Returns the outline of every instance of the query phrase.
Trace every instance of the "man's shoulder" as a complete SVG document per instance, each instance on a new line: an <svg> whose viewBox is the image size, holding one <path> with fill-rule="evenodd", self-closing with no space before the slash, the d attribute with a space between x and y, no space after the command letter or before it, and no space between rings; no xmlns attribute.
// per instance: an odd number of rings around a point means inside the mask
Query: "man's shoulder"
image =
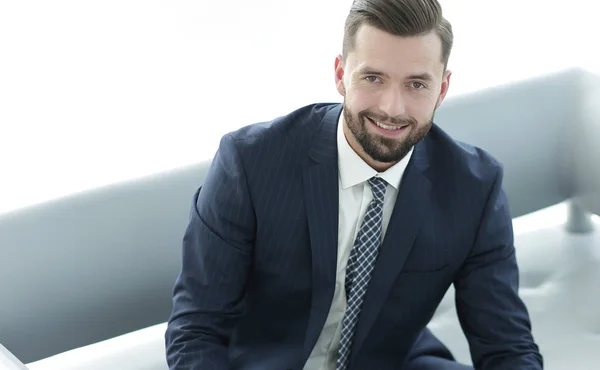
<svg viewBox="0 0 600 370"><path fill-rule="evenodd" d="M259 122L248 124L226 134L235 141L246 147L249 146L260 145L265 142L269 142L274 145L281 144L292 138L295 143L301 142L312 137L320 127L322 120L329 111L339 106L339 103L313 103L315 104L306 105L286 114L267 121Z"/></svg>
<svg viewBox="0 0 600 370"><path fill-rule="evenodd" d="M471 144L453 138L437 125L434 125L428 136L431 146L432 163L435 167L437 173L447 178L453 179L464 184L482 185L487 184L493 184L503 172L503 165L490 153L484 149Z"/></svg>

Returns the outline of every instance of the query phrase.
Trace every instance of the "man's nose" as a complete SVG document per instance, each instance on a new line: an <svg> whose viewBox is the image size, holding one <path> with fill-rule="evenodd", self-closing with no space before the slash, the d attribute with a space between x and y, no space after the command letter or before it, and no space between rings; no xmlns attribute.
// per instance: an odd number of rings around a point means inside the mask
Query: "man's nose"
<svg viewBox="0 0 600 370"><path fill-rule="evenodd" d="M400 88L394 87L390 87L384 91L381 96L379 105L379 109L390 117L402 117L406 116L406 105L403 93Z"/></svg>

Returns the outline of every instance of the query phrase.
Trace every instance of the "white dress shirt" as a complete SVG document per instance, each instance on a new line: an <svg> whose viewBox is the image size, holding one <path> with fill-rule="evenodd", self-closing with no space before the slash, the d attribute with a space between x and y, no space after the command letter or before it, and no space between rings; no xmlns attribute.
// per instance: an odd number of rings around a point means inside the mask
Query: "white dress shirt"
<svg viewBox="0 0 600 370"><path fill-rule="evenodd" d="M346 268L348 259L368 206L373 198L372 190L366 181L374 176L382 177L388 184L384 200L382 234L382 239L386 232L397 196L401 179L412 154L412 150L399 162L384 172L379 173L363 161L349 145L343 131L343 112L339 119L337 133L337 141L339 176L339 215L336 284L332 304L322 331L303 370L335 370L338 351L340 346L342 323L347 303L345 288Z"/></svg>

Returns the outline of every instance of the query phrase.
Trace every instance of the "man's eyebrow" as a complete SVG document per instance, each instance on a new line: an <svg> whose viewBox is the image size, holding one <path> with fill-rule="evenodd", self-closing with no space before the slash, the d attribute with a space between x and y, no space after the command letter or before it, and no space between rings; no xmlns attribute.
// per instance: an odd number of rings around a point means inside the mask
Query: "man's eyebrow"
<svg viewBox="0 0 600 370"><path fill-rule="evenodd" d="M384 73L373 68L366 66L365 67L361 67L357 72L362 75L371 75L378 76L387 77L387 74Z"/></svg>
<svg viewBox="0 0 600 370"><path fill-rule="evenodd" d="M408 79L411 80L418 80L429 81L433 80L433 76L431 74L427 73L420 73L422 74L417 74L409 76Z"/></svg>

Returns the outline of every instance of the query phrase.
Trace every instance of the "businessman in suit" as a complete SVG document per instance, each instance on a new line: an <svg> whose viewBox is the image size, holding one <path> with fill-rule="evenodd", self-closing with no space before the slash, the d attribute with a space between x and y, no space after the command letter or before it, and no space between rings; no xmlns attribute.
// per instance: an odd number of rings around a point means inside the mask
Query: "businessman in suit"
<svg viewBox="0 0 600 370"><path fill-rule="evenodd" d="M313 104L268 122L250 125L224 136L201 188L196 192L183 242L183 266L174 288L173 307L166 334L167 361L171 369L343 370L388 369L425 370L473 369L456 362L446 347L425 327L451 284L455 286L457 311L476 369L542 369L542 358L532 336L529 315L518 293L518 274L509 209L502 187L502 166L485 151L453 140L432 121L449 88L450 74L446 67L452 44L452 31L436 0L355 0L346 22L343 52L335 61L335 82L344 104Z"/></svg>

